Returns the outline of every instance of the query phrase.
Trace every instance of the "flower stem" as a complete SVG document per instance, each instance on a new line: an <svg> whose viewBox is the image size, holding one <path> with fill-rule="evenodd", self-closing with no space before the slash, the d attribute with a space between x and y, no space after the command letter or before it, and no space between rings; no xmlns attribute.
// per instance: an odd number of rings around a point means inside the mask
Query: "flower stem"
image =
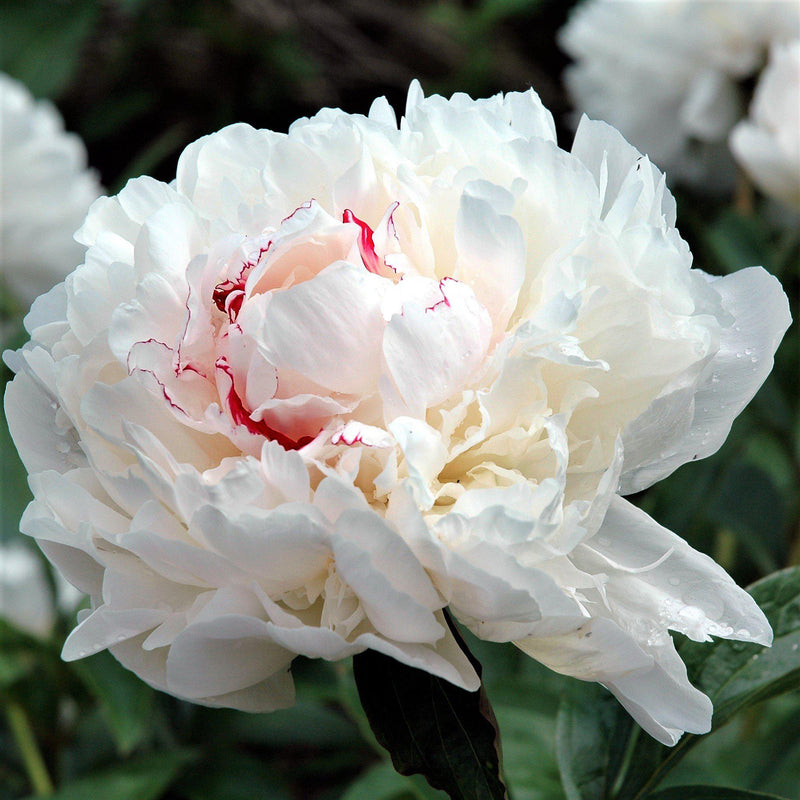
<svg viewBox="0 0 800 800"><path fill-rule="evenodd" d="M35 738L29 717L22 705L13 700L9 700L6 705L6 713L12 735L21 754L32 787L36 796L45 797L53 794L54 788L43 758Z"/></svg>
<svg viewBox="0 0 800 800"><path fill-rule="evenodd" d="M754 193L753 186L748 177L741 168L737 170L734 204L736 209L742 216L749 217L753 215L754 211Z"/></svg>

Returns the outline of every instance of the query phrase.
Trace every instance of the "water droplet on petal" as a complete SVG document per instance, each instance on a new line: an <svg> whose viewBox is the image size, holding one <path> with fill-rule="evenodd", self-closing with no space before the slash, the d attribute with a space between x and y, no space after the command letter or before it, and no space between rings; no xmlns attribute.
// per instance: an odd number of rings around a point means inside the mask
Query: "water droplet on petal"
<svg viewBox="0 0 800 800"><path fill-rule="evenodd" d="M670 585L674 586L678 586L680 583L680 579L676 577L670 577L668 581Z"/></svg>

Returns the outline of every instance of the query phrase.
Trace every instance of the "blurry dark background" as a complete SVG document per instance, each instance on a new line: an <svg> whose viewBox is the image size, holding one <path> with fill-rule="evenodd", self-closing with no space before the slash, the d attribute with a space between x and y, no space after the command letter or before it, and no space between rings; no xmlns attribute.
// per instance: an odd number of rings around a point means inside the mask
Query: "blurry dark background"
<svg viewBox="0 0 800 800"><path fill-rule="evenodd" d="M477 96L533 86L559 121L568 107L559 77L566 60L555 44L553 32L561 27L573 2L558 0L410 0L395 3L376 0L108 0L4 0L1 4L3 43L0 68L25 82L35 95L55 99L69 128L84 136L92 161L109 190L119 190L127 178L146 173L165 180L174 177L176 159L182 147L202 135L238 120L284 132L296 118L311 115L325 105L365 114L375 96L386 95L394 107L402 109L410 80L419 78L426 93L464 91Z"/></svg>

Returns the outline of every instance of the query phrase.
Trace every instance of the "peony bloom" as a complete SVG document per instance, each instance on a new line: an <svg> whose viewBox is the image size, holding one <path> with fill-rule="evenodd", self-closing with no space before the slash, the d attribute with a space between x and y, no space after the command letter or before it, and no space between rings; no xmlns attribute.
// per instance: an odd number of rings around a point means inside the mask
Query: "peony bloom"
<svg viewBox="0 0 800 800"><path fill-rule="evenodd" d="M49 635L54 623L57 607L66 612L72 612L82 596L70 585L56 574L56 600L44 572L40 558L28 548L17 544L0 544L0 619L5 620L21 630L39 637Z"/></svg>
<svg viewBox="0 0 800 800"><path fill-rule="evenodd" d="M73 239L73 234L82 223L91 204L102 191L94 174L86 168L86 151L78 135L66 133L57 110L47 101L34 101L24 85L0 72L0 278L27 309L35 298L63 279L84 256L85 248Z"/></svg>
<svg viewBox="0 0 800 800"><path fill-rule="evenodd" d="M750 118L737 124L731 133L730 145L735 157L760 189L768 195L800 210L800 110L800 39L785 45L778 45L772 50L769 63L759 80L750 110Z"/></svg>
<svg viewBox="0 0 800 800"><path fill-rule="evenodd" d="M510 641L557 671L605 683L648 730L664 742L710 726L711 703L688 683L668 630L703 640L715 635L768 643L771 629L755 603L713 562L616 495L643 489L686 462L713 453L771 368L773 353L789 321L787 301L776 280L757 267L718 279L691 268L691 254L675 228L675 205L659 172L605 123L582 121L571 153L556 146L553 119L532 91L474 101L465 95L425 98L415 82L400 124L385 99L376 100L367 117L327 109L280 134L236 124L187 147L170 186L144 177L94 204L77 238L89 247L85 264L34 305L26 321L33 340L6 360L17 373L6 393L7 416L35 495L21 526L94 605L64 644L68 660L107 648L153 686L202 703L265 711L293 700L289 663L296 654L335 660L371 648L472 690L478 678L442 623L445 606L485 640Z"/></svg>
<svg viewBox="0 0 800 800"><path fill-rule="evenodd" d="M665 170L669 178L719 190L730 186L735 171L726 147L729 131L744 113L746 98L740 84L760 72L770 42L790 40L800 34L800 12L796 3L775 0L587 0L577 8L560 34L561 47L576 61L565 73L565 82L579 111L612 124L632 143Z"/></svg>

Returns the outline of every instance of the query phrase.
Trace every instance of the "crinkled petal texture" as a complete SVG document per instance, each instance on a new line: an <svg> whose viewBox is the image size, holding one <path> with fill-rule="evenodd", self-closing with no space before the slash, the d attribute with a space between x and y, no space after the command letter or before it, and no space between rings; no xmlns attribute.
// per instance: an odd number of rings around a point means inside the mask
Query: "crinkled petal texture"
<svg viewBox="0 0 800 800"><path fill-rule="evenodd" d="M687 182L707 192L727 191L733 186L734 170L726 142L730 130L742 116L746 99L740 82L759 74L767 50L774 42L785 42L800 36L800 14L796 3L783 0L702 0L632 0L587 0L577 6L559 35L560 46L576 61L565 72L565 81L578 111L614 125L631 142L668 173L671 181Z"/></svg>
<svg viewBox="0 0 800 800"><path fill-rule="evenodd" d="M83 143L76 134L66 133L59 112L48 101L35 101L24 85L0 72L0 234L0 280L6 284L26 310L37 296L47 291L71 272L85 253L85 247L73 240L73 235L82 223L91 204L102 192L95 173L87 169L87 155Z"/></svg>
<svg viewBox="0 0 800 800"><path fill-rule="evenodd" d="M800 211L800 87L800 38L790 43L773 47L768 65L759 79L750 110L750 118L739 123L731 132L730 145L735 157L763 192Z"/></svg>
<svg viewBox="0 0 800 800"><path fill-rule="evenodd" d="M479 680L443 624L446 606L481 638L516 644L555 670L608 685L641 723L663 742L710 726L709 701L690 686L668 631L769 642L771 632L761 612L719 567L620 498L719 448L734 417L762 383L789 319L787 301L775 279L757 267L718 280L691 268L691 254L675 229L675 205L660 173L606 124L583 121L571 153L557 148L552 119L533 92L474 101L463 95L426 98L414 83L401 122L383 99L364 118L329 109L294 124L287 135L233 125L186 148L171 186L144 178L94 205L79 235L89 248L85 264L34 306L28 319L33 341L6 358L18 374L5 395L8 419L36 493L22 524L69 579L94 601L64 646L68 659L106 648L153 685L198 702L256 710L287 706L293 698L288 668L294 655L335 660L371 648L472 690Z"/></svg>

